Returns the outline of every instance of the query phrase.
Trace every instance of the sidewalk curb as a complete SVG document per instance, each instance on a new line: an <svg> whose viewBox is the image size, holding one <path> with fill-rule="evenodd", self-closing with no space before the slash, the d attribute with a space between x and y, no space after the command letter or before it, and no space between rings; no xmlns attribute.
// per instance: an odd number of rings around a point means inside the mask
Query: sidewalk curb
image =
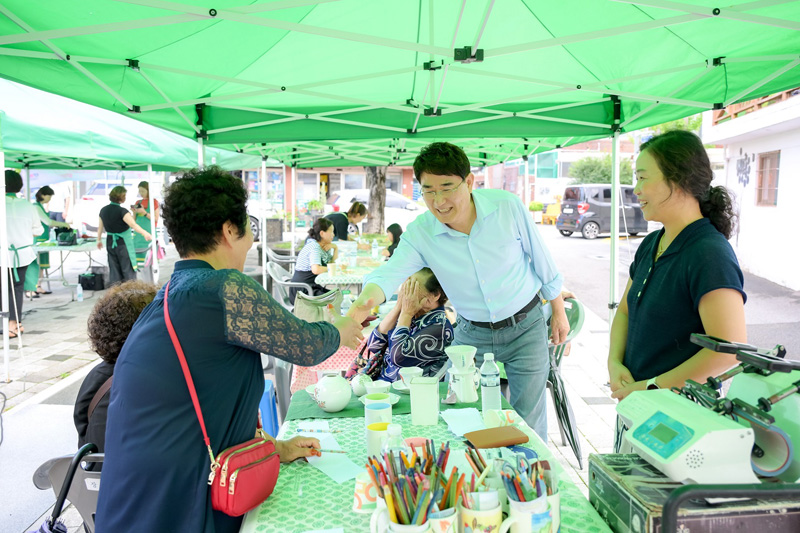
<svg viewBox="0 0 800 533"><path fill-rule="evenodd" d="M92 361L81 367L73 372L67 377L44 390L38 393L10 409L2 414L9 414L31 405L35 405L43 403L49 399L77 382L82 381L95 365L96 362Z"/></svg>

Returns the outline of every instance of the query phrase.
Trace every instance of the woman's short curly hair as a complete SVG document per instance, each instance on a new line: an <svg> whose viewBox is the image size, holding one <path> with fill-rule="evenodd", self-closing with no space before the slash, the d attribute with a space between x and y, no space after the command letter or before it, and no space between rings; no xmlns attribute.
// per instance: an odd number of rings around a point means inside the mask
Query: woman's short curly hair
<svg viewBox="0 0 800 533"><path fill-rule="evenodd" d="M96 303L88 319L88 329L89 339L93 350L107 363L114 364L134 324L145 307L153 301L158 290L156 285L137 280L131 280L113 287Z"/></svg>
<svg viewBox="0 0 800 533"><path fill-rule="evenodd" d="M203 169L193 169L187 171L166 189L162 212L164 223L181 257L196 254L204 254L210 252L221 242L223 224L229 221L238 228L240 238L245 236L249 219L246 208L248 194L241 179L235 177L217 166L210 166Z"/></svg>

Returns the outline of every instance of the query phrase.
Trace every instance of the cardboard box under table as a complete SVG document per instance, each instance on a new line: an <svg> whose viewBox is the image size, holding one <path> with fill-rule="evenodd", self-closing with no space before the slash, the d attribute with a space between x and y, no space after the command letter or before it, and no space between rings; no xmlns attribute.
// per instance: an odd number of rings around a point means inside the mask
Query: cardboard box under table
<svg viewBox="0 0 800 533"><path fill-rule="evenodd" d="M282 465L276 487L270 498L259 507L247 514L241 529L241 533L300 533L317 530L340 529L348 533L369 532L370 514L359 514L352 511L355 487L354 478L339 484L310 464L302 460ZM341 449L348 451L347 457L359 465L366 464L366 449L363 412L363 406L356 400L340 413L325 413L318 407L315 412L308 404L308 395L302 390L293 396L286 422L282 424L279 438L288 438L297 433L298 425L303 421L326 418L331 428L342 432L334 434ZM558 472L561 497L561 533L610 533L608 527L580 491L569 479L544 443L538 437L523 446L534 449L542 459L548 460ZM406 408L408 395L393 408L392 422L401 424L403 437L425 437L433 439L437 444L450 441L451 454L462 453L465 447L463 439L454 435L442 418L436 426L411 426L411 416ZM442 384L440 399L444 394L447 385ZM451 407L475 407L475 403ZM440 410L452 406L441 405Z"/></svg>
<svg viewBox="0 0 800 533"><path fill-rule="evenodd" d="M615 533L662 533L662 508L673 491L683 485L671 481L636 454L590 454L589 459L589 472L590 502ZM712 504L703 499L692 499L681 506L678 515L678 531L689 533L717 533L746 532L795 533L800 531L800 501L787 499L783 501L755 499Z"/></svg>

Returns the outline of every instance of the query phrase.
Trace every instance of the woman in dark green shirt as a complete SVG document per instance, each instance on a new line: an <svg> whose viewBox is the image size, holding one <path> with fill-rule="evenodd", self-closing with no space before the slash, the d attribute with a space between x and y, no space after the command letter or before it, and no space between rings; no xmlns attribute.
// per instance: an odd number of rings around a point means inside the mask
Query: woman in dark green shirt
<svg viewBox="0 0 800 533"><path fill-rule="evenodd" d="M367 210L365 205L359 202L354 202L346 214L342 213L332 213L324 217L332 222L334 226L334 240L348 241L351 234L354 236L358 235L358 229L357 225L367 216Z"/></svg>
<svg viewBox="0 0 800 533"><path fill-rule="evenodd" d="M664 229L647 236L638 250L630 271L630 278L612 325L608 364L612 397L621 400L633 391L657 388L683 387L687 379L702 382L736 364L734 355L716 353L690 343L690 333L704 333L735 342L746 342L743 276L732 248L727 240L733 233L735 216L731 199L725 187L711 187L713 175L707 154L700 139L689 131L670 131L643 143L636 165L637 184L634 190L646 219L661 222ZM621 432L619 426L617 445L621 444Z"/></svg>

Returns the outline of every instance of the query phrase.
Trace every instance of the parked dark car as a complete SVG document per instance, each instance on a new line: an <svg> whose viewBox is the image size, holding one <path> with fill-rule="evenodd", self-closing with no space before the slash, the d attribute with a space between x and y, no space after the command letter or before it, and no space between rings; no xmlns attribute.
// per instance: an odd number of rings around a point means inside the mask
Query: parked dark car
<svg viewBox="0 0 800 533"><path fill-rule="evenodd" d="M556 226L562 235L568 237L575 232L580 232L585 239L593 239L602 233L609 233L611 229L611 185L595 184L570 186L565 191L561 207L561 213L556 222ZM638 199L634 193L632 186L621 186L623 208L620 212L619 225L619 232L634 235L647 231L647 222L644 218Z"/></svg>

